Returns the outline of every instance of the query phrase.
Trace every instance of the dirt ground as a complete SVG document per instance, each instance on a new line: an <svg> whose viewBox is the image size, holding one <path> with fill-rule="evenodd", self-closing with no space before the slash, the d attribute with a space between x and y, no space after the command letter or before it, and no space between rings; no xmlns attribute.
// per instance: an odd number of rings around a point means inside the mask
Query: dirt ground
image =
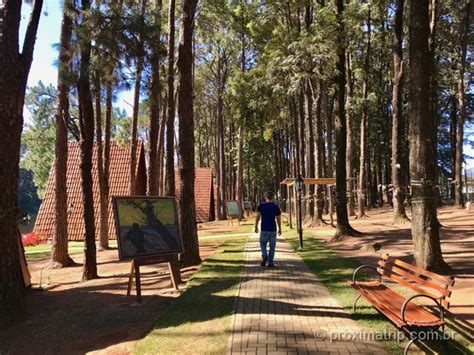
<svg viewBox="0 0 474 355"><path fill-rule="evenodd" d="M126 296L127 282L130 269L130 262L119 262L116 249L98 253L98 272L101 278L81 284L81 265L71 268L51 270L46 268L49 258L28 261L33 284L54 287L46 291L28 290L26 301L27 309L26 319L4 331L0 331L0 354L82 354L88 352L94 352L112 354L122 354L129 353L135 341L143 337L152 326L159 310L167 305L173 298L178 297L183 290L175 291L172 286L167 264L145 266L141 268L142 280L142 304L136 304L135 289L130 297ZM201 257L204 259L216 249L219 243L215 242L201 246ZM182 269L182 278L184 282L199 268ZM78 263L82 262L83 254L72 254L73 259Z"/></svg>
<svg viewBox="0 0 474 355"><path fill-rule="evenodd" d="M452 275L455 276L455 284L451 299L450 309L447 318L451 320L457 329L469 339L474 342L474 299L473 295L474 291L474 210L457 209L451 206L445 206L438 209L438 218L443 227L440 231L441 245L444 259L453 269ZM375 264L381 253L387 253L411 262L412 258L413 246L411 238L411 223L397 226L392 226L392 210L387 208L367 210L368 217L359 220L351 217L351 225L356 229L364 233L364 237L352 238L339 242L331 242L331 227L316 228L315 231L318 239L322 240L330 247L346 257L357 259L358 263L369 264ZM382 245L379 251L368 251L367 246L376 242Z"/></svg>

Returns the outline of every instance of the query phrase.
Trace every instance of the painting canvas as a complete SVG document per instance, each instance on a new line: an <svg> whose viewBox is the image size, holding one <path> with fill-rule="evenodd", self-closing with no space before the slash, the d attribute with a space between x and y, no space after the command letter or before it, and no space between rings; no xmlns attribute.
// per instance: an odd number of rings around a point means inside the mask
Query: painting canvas
<svg viewBox="0 0 474 355"><path fill-rule="evenodd" d="M122 260L156 255L183 252L183 247L176 208L176 203L174 198L139 197L130 197L113 197L114 215L116 224L118 245L119 249L119 258Z"/></svg>
<svg viewBox="0 0 474 355"><path fill-rule="evenodd" d="M228 216L233 217L240 217L241 214L238 202L234 200L230 200L232 201L226 201L227 211Z"/></svg>

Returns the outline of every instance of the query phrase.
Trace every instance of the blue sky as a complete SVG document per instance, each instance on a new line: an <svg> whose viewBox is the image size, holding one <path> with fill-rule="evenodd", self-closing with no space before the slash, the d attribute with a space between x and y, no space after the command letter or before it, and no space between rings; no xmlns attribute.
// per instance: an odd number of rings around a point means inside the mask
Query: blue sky
<svg viewBox="0 0 474 355"><path fill-rule="evenodd" d="M62 13L61 1L57 0L45 0L43 7L43 12L40 20L32 67L28 79L28 86L35 86L40 80L46 84L53 84L55 87L57 83L57 68L55 64L58 58L58 52L53 46L59 42ZM119 107L125 109L128 114L132 114L131 106L124 102L133 103L133 90L121 92L117 102L113 103ZM24 4L22 8L21 35L23 37L31 9L31 6ZM25 118L28 120L29 113L25 111Z"/></svg>
<svg viewBox="0 0 474 355"><path fill-rule="evenodd" d="M59 42L61 20L62 16L62 11L59 0L45 0L43 13L40 21L32 66L28 80L28 86L36 85L38 81L42 81L46 84L51 84L56 85L57 81L57 68L54 64L57 60L58 55L57 51L53 46ZM128 103L133 102L133 90L121 92L115 105L125 110L131 116L131 107ZM22 35L24 35L25 27L29 17L31 6L25 4L22 9L22 18L21 25ZM474 127L466 127L465 134L474 140ZM474 150L466 143L465 148L465 154L474 158ZM474 169L474 159L468 159L468 169ZM29 113L25 111L25 118L28 120Z"/></svg>

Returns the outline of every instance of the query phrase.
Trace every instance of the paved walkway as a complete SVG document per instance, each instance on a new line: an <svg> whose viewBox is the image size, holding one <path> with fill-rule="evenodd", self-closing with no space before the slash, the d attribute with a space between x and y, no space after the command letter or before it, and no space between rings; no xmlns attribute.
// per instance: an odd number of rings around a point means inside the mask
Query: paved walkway
<svg viewBox="0 0 474 355"><path fill-rule="evenodd" d="M229 348L231 354L303 354L308 353L329 354L356 354L385 353L384 348L378 343L360 340L362 329L358 323L350 318L331 295L328 290L314 275L299 256L282 237L278 242L274 269L260 266L261 259L257 234L252 234L247 245L245 266L243 271L235 313L231 343Z"/></svg>

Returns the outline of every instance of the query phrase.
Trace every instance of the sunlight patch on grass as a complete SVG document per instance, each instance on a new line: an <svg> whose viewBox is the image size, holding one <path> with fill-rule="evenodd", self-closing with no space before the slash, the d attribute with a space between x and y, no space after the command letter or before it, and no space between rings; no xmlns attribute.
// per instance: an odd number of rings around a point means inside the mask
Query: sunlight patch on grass
<svg viewBox="0 0 474 355"><path fill-rule="evenodd" d="M229 226L227 221L225 220L208 222L198 225L198 237L207 237L211 236L233 234L248 233L254 224L255 218L254 216L250 216L241 221L239 225L236 220L233 221L233 225ZM205 229L210 227L214 229Z"/></svg>
<svg viewBox="0 0 474 355"><path fill-rule="evenodd" d="M28 246L24 247L25 251L25 255L27 259L38 259L42 258L49 257L51 253L51 244L40 244L33 246ZM83 249L84 243L82 242L68 242L68 254L76 254L83 253ZM117 248L117 240L109 240L109 247L113 248Z"/></svg>
<svg viewBox="0 0 474 355"><path fill-rule="evenodd" d="M247 238L226 239L216 251L205 260L200 270L188 281L186 291L163 311L158 314L154 327L148 335L137 344L134 350L134 354L165 354L188 353L225 353L231 333L233 311L240 281L240 276L244 260L244 250Z"/></svg>

